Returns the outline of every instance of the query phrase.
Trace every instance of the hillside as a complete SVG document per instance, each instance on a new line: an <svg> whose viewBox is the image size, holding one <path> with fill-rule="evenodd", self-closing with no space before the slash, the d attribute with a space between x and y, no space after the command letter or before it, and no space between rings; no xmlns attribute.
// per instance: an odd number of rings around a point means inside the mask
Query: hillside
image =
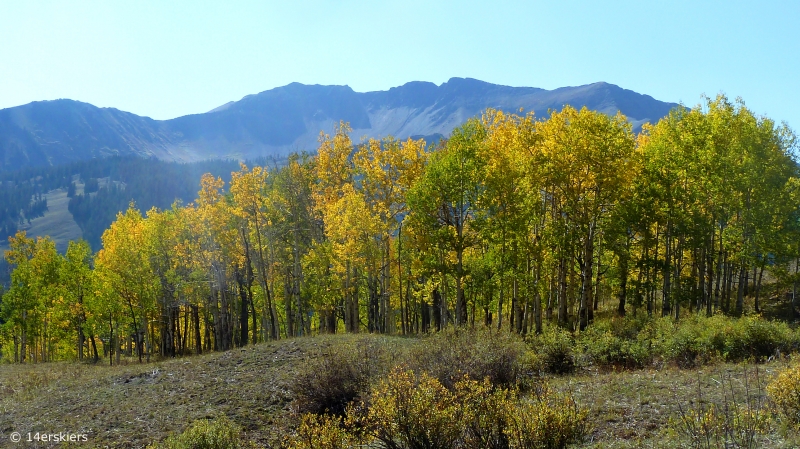
<svg viewBox="0 0 800 449"><path fill-rule="evenodd" d="M82 232L79 226L74 219L68 208L70 198L68 198L66 189L54 189L44 195L47 201L47 209L43 214L43 216L34 218L30 222L30 224L25 223L18 229L24 231L30 236L50 236L56 243L57 249L61 252L66 251L69 241L82 238ZM4 239L0 240L0 253L8 249L7 235Z"/></svg>
<svg viewBox="0 0 800 449"><path fill-rule="evenodd" d="M85 433L89 441L83 447L140 447L184 431L192 421L226 416L244 429L246 439L262 447L277 447L298 423L294 391L297 376L312 359L350 345L377 346L401 356L425 341L398 337L335 335L292 339L256 345L224 352L141 364L126 360L119 366L56 363L33 365L1 365L0 373L0 441L7 442L11 432L62 432ZM675 432L676 420L680 419L682 410L691 410L700 394L705 403L745 404L747 393L754 400L763 400L763 384L785 366L785 362L772 362L758 367L757 379L754 365L721 364L694 369L683 369L667 366L639 370L616 372L587 367L571 375L545 377L555 391L571 393L580 406L588 408L589 434L580 448L602 448L681 447L688 442ZM783 435L775 428L760 447L784 447L797 442L795 433ZM760 381L745 390L746 382ZM56 447L51 443L36 447Z"/></svg>
<svg viewBox="0 0 800 449"><path fill-rule="evenodd" d="M169 208L176 199L186 203L193 201L199 188L201 175L208 172L229 181L231 172L240 168L237 161L215 160L186 164L134 157L113 157L73 162L53 167L29 167L18 171L0 173L0 251L8 248L7 238L22 229L31 237L49 236L55 241L59 251L66 251L69 240L86 239L95 249L99 249L102 232L112 223L118 212L125 210L132 200L144 212L152 207ZM0 281L5 281L8 275L4 261L0 261ZM96 190L88 194L83 191L86 181L95 182ZM71 183L75 189L74 196L68 196Z"/></svg>
<svg viewBox="0 0 800 449"><path fill-rule="evenodd" d="M354 138L393 136L403 139L412 136L430 137L446 136L457 126L489 107L517 112L521 108L541 116L551 109L560 109L567 104L577 107L583 106L609 114L622 111L638 129L643 122L659 120L676 104L664 102L606 83L546 90L537 88L501 86L473 79L453 78L439 86L428 82L413 82L384 91L357 93L347 86L306 85L295 83L262 92L221 106L209 112L160 121L111 108L98 108L90 104L66 99L36 102L21 106L0 110L0 170L12 170L27 166L56 165L68 162L114 155L135 155L171 161L193 161L215 158L249 159L267 156L286 155L290 151L315 150L320 130L331 132L335 124L342 120L351 123Z"/></svg>

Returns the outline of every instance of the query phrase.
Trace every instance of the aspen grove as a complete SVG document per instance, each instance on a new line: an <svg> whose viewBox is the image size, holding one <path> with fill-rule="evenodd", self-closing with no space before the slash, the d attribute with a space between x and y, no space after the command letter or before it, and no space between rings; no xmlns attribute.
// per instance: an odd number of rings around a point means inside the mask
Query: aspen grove
<svg viewBox="0 0 800 449"><path fill-rule="evenodd" d="M72 242L65 254L59 254L51 238L30 238L22 231L11 237L6 257L14 272L0 304L0 350L5 360L16 362L106 358L117 364L122 353L143 360L223 350L268 340L319 333L356 332L411 334L439 331L449 326L489 326L522 334L541 332L545 321L576 331L587 329L601 307L618 313L670 316L758 313L765 283L777 279L796 289L800 251L800 183L795 136L787 126L753 114L743 103L720 96L694 108L677 107L667 117L635 134L625 117L566 107L543 118L490 110L455 129L448 138L428 147L423 140L371 139L353 143L349 126L342 122L332 135L321 134L316 155L296 154L279 166L241 166L228 183L205 174L196 202L140 212L134 203L102 234L102 249L94 255L86 242Z"/></svg>

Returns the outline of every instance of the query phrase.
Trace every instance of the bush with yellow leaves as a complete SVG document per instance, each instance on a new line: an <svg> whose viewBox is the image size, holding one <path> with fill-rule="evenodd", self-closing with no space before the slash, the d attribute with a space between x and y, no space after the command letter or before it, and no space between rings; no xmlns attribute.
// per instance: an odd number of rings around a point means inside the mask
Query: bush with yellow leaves
<svg viewBox="0 0 800 449"><path fill-rule="evenodd" d="M769 398L774 405L779 415L791 426L800 427L800 364L796 363L794 365L783 370L767 385L766 389Z"/></svg>
<svg viewBox="0 0 800 449"><path fill-rule="evenodd" d="M393 449L520 449L537 448L550 449L563 448L582 439L586 432L587 411L577 405L571 395L558 394L541 385L532 397L520 398L518 390L494 386L488 378L481 382L464 377L450 390L435 378L424 372L418 375L410 369L399 367L394 370L371 391L369 403L361 403L358 409L350 407L344 421L332 418L305 417L298 434L304 434L309 441L318 441L314 447L336 449L361 444L373 445ZM304 449L312 446L295 444L291 449ZM334 441L321 446L320 441Z"/></svg>
<svg viewBox="0 0 800 449"><path fill-rule="evenodd" d="M147 449L243 449L256 447L251 443L244 441L241 436L242 428L226 417L222 416L213 420L198 420L191 424L183 433L171 436L162 442L149 445Z"/></svg>
<svg viewBox="0 0 800 449"><path fill-rule="evenodd" d="M341 417L328 415L317 415L309 413L303 415L301 423L296 433L286 439L286 447L289 449L347 449L358 445L361 441L360 434L356 430L348 429L347 423L345 423Z"/></svg>
<svg viewBox="0 0 800 449"><path fill-rule="evenodd" d="M462 435L461 424L465 418L465 413L471 412L459 401L458 393L449 391L437 380L426 373L416 376L412 370L396 369L373 390L365 421L367 431L385 446L412 449L450 449L458 446Z"/></svg>
<svg viewBox="0 0 800 449"><path fill-rule="evenodd" d="M587 432L587 419L588 411L578 405L570 394L561 394L554 392L546 384L541 386L533 397L519 401L515 405L509 417L506 433L509 440L509 447L516 449L551 449L564 448L573 443L581 440Z"/></svg>

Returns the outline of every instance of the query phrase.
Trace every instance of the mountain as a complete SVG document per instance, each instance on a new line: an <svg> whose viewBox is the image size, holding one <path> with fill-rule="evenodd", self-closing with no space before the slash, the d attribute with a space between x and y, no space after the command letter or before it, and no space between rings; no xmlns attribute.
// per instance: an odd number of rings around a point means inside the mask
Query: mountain
<svg viewBox="0 0 800 449"><path fill-rule="evenodd" d="M282 156L292 151L315 150L320 131L331 132L340 119L351 124L354 139L392 135L398 138L446 136L457 126L489 107L515 112L522 108L542 116L550 109L559 109L568 104L611 114L622 111L637 129L645 122L659 120L675 105L603 82L582 86L546 90L537 88L503 86L467 78L453 78L439 86L429 82L412 82L384 91L357 93L347 86L306 85L294 83L227 103L208 112L160 121L111 108L99 108L89 104L71 100L42 101L0 110L0 170L13 170L26 166L56 165L66 162L116 155L135 155L184 162L215 158L241 159L268 156Z"/></svg>

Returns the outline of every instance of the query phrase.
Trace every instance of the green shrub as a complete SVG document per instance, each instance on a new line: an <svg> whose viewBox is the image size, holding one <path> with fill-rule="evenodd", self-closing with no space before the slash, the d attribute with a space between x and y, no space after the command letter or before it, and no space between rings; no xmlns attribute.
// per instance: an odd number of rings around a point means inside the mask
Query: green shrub
<svg viewBox="0 0 800 449"><path fill-rule="evenodd" d="M620 367L628 369L641 368L651 363L653 359L652 346L654 335L653 329L649 322L640 319L620 318L610 320L598 321L580 334L578 343L583 359L592 364L602 366Z"/></svg>
<svg viewBox="0 0 800 449"><path fill-rule="evenodd" d="M214 420L197 420L182 433L176 436L171 436L161 443L155 444L148 446L149 449L238 449L250 446L242 442L241 435L242 429L232 421L223 416Z"/></svg>
<svg viewBox="0 0 800 449"><path fill-rule="evenodd" d="M765 320L759 316L747 316L739 318L717 315L708 318L701 315L690 315L676 322L671 317L651 318L616 318L596 321L574 339L570 333L555 326L547 326L543 334L531 338L539 369L552 373L567 373L572 371L576 360L583 364L631 369L644 367L662 360L684 368L689 368L707 364L717 359L733 362L748 360L763 361L773 356L797 351L800 346L799 335L783 322Z"/></svg>
<svg viewBox="0 0 800 449"><path fill-rule="evenodd" d="M708 318L694 315L686 318L669 328L662 323L662 329L670 333L664 340L664 358L683 367L691 367L707 363L718 357L730 362L735 362L751 359L762 361L778 353L786 353L796 350L798 346L796 334L785 323L765 320L758 316L748 316L737 318L718 315Z"/></svg>
<svg viewBox="0 0 800 449"><path fill-rule="evenodd" d="M539 370L554 374L567 374L575 370L574 340L570 332L556 326L548 325L543 330L542 334L531 337L531 343L535 357L535 365Z"/></svg>
<svg viewBox="0 0 800 449"><path fill-rule="evenodd" d="M382 339L371 336L364 336L353 342L339 342L310 356L300 369L296 377L292 388L295 395L295 402L298 412L305 413L343 415L348 404L364 396L369 390L371 382L388 372L392 364L392 356Z"/></svg>
<svg viewBox="0 0 800 449"><path fill-rule="evenodd" d="M797 350L797 338L794 332L783 322L765 320L758 316L747 316L738 320L738 326L741 331L739 340L730 340L726 341L725 355L727 360L736 361L751 358L762 361L779 353L786 353Z"/></svg>
<svg viewBox="0 0 800 449"><path fill-rule="evenodd" d="M514 333L484 328L474 329L457 328L446 330L423 338L411 352L407 365L417 372L427 372L451 391L457 382L465 376L477 380L488 378L494 386L514 386L521 382L531 368L526 356L527 348L522 338Z"/></svg>
<svg viewBox="0 0 800 449"><path fill-rule="evenodd" d="M796 363L795 364L779 372L771 382L766 387L768 397L775 408L779 416L783 419L791 426L800 427L800 364Z"/></svg>
<svg viewBox="0 0 800 449"><path fill-rule="evenodd" d="M662 355L666 361L675 363L682 368L689 368L705 364L720 355L721 351L720 345L714 337L714 333L709 333L708 327L712 327L709 318L693 316L681 321L678 326L668 317L659 319L658 328L660 333L663 337Z"/></svg>

